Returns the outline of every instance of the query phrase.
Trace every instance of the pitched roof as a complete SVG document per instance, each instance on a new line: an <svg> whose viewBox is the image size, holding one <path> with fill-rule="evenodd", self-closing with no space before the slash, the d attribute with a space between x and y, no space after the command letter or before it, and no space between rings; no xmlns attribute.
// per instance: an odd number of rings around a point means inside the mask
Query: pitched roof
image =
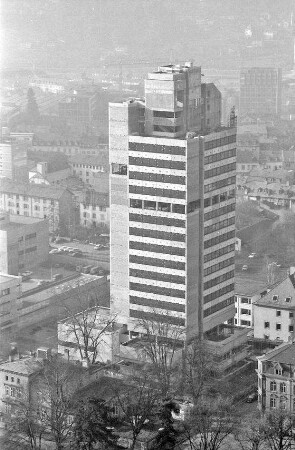
<svg viewBox="0 0 295 450"><path fill-rule="evenodd" d="M281 364L291 365L295 365L295 343L285 343L268 352L264 355L259 358L260 360L265 361L265 360L270 361L277 362Z"/></svg>
<svg viewBox="0 0 295 450"><path fill-rule="evenodd" d="M53 186L43 185L30 183L24 184L26 183L17 183L10 180L6 178L0 178L0 192L5 193L19 194L22 195L35 197L39 198L43 198L58 199L67 191L68 192L66 188L60 188Z"/></svg>
<svg viewBox="0 0 295 450"><path fill-rule="evenodd" d="M109 155L108 151L104 150L100 150L95 156L84 155L82 154L78 155L74 155L69 158L70 164L73 163L79 164L94 165L104 166L108 167L109 163Z"/></svg>
<svg viewBox="0 0 295 450"><path fill-rule="evenodd" d="M292 275L286 278L282 281L277 284L264 296L255 302L256 305L284 309L295 309L295 283L294 276ZM289 297L290 299L287 303L286 299ZM277 298L274 300L274 296Z"/></svg>
<svg viewBox="0 0 295 450"><path fill-rule="evenodd" d="M42 366L42 365L41 361L33 357L31 358L21 359L13 361L9 361L2 364L0 364L0 370L3 371L8 371L24 375L30 375L40 370Z"/></svg>

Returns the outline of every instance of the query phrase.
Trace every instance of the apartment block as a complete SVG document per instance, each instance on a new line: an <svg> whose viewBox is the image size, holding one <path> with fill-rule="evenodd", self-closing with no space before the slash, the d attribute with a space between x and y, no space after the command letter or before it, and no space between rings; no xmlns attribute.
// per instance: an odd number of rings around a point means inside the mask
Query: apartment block
<svg viewBox="0 0 295 450"><path fill-rule="evenodd" d="M16 275L46 261L48 257L49 233L47 220L21 216L17 215L10 215L7 213L0 214L0 246L1 250L0 259L0 271L7 274Z"/></svg>
<svg viewBox="0 0 295 450"><path fill-rule="evenodd" d="M145 84L145 99L133 99L119 103L110 103L109 118L110 165L111 285L112 312L131 328L141 319L158 318L185 327L187 338L214 330L220 324L234 316L234 273L236 154L236 131L234 117L229 127L221 127L221 96L216 93L216 87L201 87L201 68L188 63L182 66L174 65L164 66L149 74ZM211 94L214 101L208 101ZM211 105L207 112L207 103Z"/></svg>
<svg viewBox="0 0 295 450"><path fill-rule="evenodd" d="M67 233L74 213L73 195L69 190L61 188L42 185L19 183L12 182L6 178L0 180L0 209L10 213L12 215L30 217L48 220L50 233L59 231L62 234Z"/></svg>
<svg viewBox="0 0 295 450"><path fill-rule="evenodd" d="M80 223L82 226L91 227L106 225L109 225L109 196L92 191L88 191L85 196L85 200L80 203Z"/></svg>

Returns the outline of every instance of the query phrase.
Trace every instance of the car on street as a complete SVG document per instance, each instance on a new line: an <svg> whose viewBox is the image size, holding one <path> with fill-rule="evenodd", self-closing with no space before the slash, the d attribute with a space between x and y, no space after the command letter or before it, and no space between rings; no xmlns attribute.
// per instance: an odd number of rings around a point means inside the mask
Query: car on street
<svg viewBox="0 0 295 450"><path fill-rule="evenodd" d="M82 252L71 252L70 255L74 257L79 257L77 258L83 257L83 256Z"/></svg>
<svg viewBox="0 0 295 450"><path fill-rule="evenodd" d="M95 246L94 249L95 250L101 250L105 247L101 244L99 244Z"/></svg>
<svg viewBox="0 0 295 450"><path fill-rule="evenodd" d="M23 281L29 280L31 278L32 272L30 271L26 271L21 274L22 280Z"/></svg>
<svg viewBox="0 0 295 450"><path fill-rule="evenodd" d="M51 250L50 249L49 254L57 254L63 252L59 249L55 248Z"/></svg>
<svg viewBox="0 0 295 450"><path fill-rule="evenodd" d="M254 393L249 394L247 398L246 397L246 402L248 403L252 403L258 399L258 393L256 392L252 392Z"/></svg>
<svg viewBox="0 0 295 450"><path fill-rule="evenodd" d="M253 253L249 254L248 258L255 258L256 257L256 253Z"/></svg>
<svg viewBox="0 0 295 450"><path fill-rule="evenodd" d="M248 264L247 266L246 264L242 266L242 271L247 271L248 269Z"/></svg>

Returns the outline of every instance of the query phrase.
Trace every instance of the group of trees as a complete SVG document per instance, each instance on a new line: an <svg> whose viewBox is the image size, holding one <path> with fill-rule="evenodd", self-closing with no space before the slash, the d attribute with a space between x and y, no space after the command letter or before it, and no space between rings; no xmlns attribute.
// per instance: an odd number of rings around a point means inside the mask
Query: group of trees
<svg viewBox="0 0 295 450"><path fill-rule="evenodd" d="M220 382L214 358L208 351L203 341L196 339L189 345L184 345L182 338L183 330L167 321L163 322L141 320L138 327L141 338L137 340L138 361L121 370L121 377L99 379L93 388L89 390L89 382L85 382L86 368L63 359L57 355L43 361L28 393L15 403L2 450L16 449L42 450L46 441L51 441L57 450L68 449L122 449L122 434L128 435L130 449L138 448L144 431L150 436L153 450L175 449L206 450L238 449L245 450L285 450L295 443L292 433L292 421L281 411L260 417L248 423L241 417L231 397ZM88 361L93 368L99 359L99 345L107 328L113 325L111 318L99 327L99 333L94 334L93 324L98 320L98 313L94 307L90 316L88 310L71 321L72 332L79 342L81 358Z"/></svg>

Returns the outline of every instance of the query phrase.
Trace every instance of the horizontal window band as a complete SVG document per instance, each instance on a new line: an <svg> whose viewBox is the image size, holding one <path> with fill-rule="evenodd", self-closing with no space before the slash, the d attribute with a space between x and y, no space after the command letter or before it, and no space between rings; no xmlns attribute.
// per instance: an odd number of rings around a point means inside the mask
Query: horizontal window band
<svg viewBox="0 0 295 450"><path fill-rule="evenodd" d="M229 271L213 279L209 280L204 283L204 290L206 290L232 278L234 278L234 270Z"/></svg>
<svg viewBox="0 0 295 450"><path fill-rule="evenodd" d="M236 207L236 203L234 202L229 205L207 212L204 215L204 219L205 221L210 220L219 216L227 214L227 213L235 211Z"/></svg>
<svg viewBox="0 0 295 450"><path fill-rule="evenodd" d="M139 319L144 320L152 321L162 323L168 323L172 325L181 326L185 326L185 319L174 317L164 314L149 313L147 312L130 309L130 317Z"/></svg>
<svg viewBox="0 0 295 450"><path fill-rule="evenodd" d="M168 296L180 298L185 298L185 291L171 288L150 285L131 282L130 283L129 288L132 290L142 292L149 292L155 294Z"/></svg>
<svg viewBox="0 0 295 450"><path fill-rule="evenodd" d="M156 253L161 253L165 254L174 255L185 256L185 248L181 248L169 246L159 245L147 243L131 241L129 243L129 247L132 249L139 250Z"/></svg>
<svg viewBox="0 0 295 450"><path fill-rule="evenodd" d="M204 255L204 263L208 262L212 260L234 251L235 249L235 243L228 245L210 253Z"/></svg>
<svg viewBox="0 0 295 450"><path fill-rule="evenodd" d="M234 291L234 283L231 284L226 286L225 286L205 296L204 297L204 304L205 304L230 292Z"/></svg>
<svg viewBox="0 0 295 450"><path fill-rule="evenodd" d="M185 185L187 179L183 176L168 175L152 173L142 172L133 172L129 171L129 179L143 180L148 181L159 183L163 183L180 184Z"/></svg>
<svg viewBox="0 0 295 450"><path fill-rule="evenodd" d="M162 267L169 268L177 270L185 270L185 263L183 262L176 261L172 260L158 259L134 255L129 255L129 261L132 263Z"/></svg>
<svg viewBox="0 0 295 450"><path fill-rule="evenodd" d="M233 304L234 304L234 296L231 297L210 307L206 309L205 309L203 313L204 317L208 317L208 316L213 314L220 310L225 308Z"/></svg>
<svg viewBox="0 0 295 450"><path fill-rule="evenodd" d="M146 279L161 281L171 283L180 284L184 285L185 283L185 277L183 276L175 275L171 274L148 271L137 269L132 269L129 269L129 275L135 277L139 278Z"/></svg>
<svg viewBox="0 0 295 450"><path fill-rule="evenodd" d="M185 191L181 191L169 189L165 189L150 187L145 186L129 185L129 192L135 194L147 195L151 196L160 197L180 199L185 199L186 197L186 193Z"/></svg>
<svg viewBox="0 0 295 450"><path fill-rule="evenodd" d="M204 249L206 249L215 245L226 241L235 237L235 230L233 230L228 232L217 236L204 242Z"/></svg>
<svg viewBox="0 0 295 450"><path fill-rule="evenodd" d="M169 226L180 227L185 228L186 224L186 221L184 220L172 218L155 216L146 215L142 214L138 214L130 213L129 215L129 219L130 221L146 223Z"/></svg>
<svg viewBox="0 0 295 450"><path fill-rule="evenodd" d="M185 234L181 234L169 232L154 230L150 230L142 228L138 228L130 227L129 230L129 234L135 236L148 237L156 239L170 240L175 241L185 242L185 238L186 238Z"/></svg>
<svg viewBox="0 0 295 450"><path fill-rule="evenodd" d="M186 148L184 147L173 146L161 145L142 143L129 142L129 150L134 151L152 153L160 153L170 155L176 155L185 156L186 152Z"/></svg>
<svg viewBox="0 0 295 450"><path fill-rule="evenodd" d="M181 304L162 301L145 298L134 296L130 296L130 303L133 304L155 308L180 312L185 312L185 305Z"/></svg>
<svg viewBox="0 0 295 450"><path fill-rule="evenodd" d="M207 276L211 275L211 274L223 269L224 268L234 264L234 257L232 257L218 263L208 267L204 269L204 277Z"/></svg>

